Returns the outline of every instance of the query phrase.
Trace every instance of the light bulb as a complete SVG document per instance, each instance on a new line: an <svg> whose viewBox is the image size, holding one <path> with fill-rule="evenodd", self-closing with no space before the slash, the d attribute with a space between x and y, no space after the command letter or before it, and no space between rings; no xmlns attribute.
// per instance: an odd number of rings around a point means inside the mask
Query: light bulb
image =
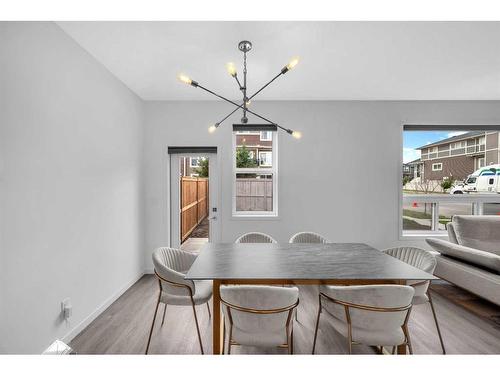
<svg viewBox="0 0 500 375"><path fill-rule="evenodd" d="M177 77L181 82L191 85L192 83L192 79L191 79L187 76L183 74L179 74Z"/></svg>
<svg viewBox="0 0 500 375"><path fill-rule="evenodd" d="M299 58L298 57L294 57L286 66L288 69L289 70L293 69L299 62Z"/></svg>
<svg viewBox="0 0 500 375"><path fill-rule="evenodd" d="M251 102L252 101L248 100L245 102L246 106L246 107L250 106Z"/></svg>
<svg viewBox="0 0 500 375"><path fill-rule="evenodd" d="M216 131L217 127L216 125L211 125L208 129L209 133L214 133Z"/></svg>
<svg viewBox="0 0 500 375"><path fill-rule="evenodd" d="M292 134L293 137L297 139L300 139L302 137L302 133L298 131L293 131Z"/></svg>
<svg viewBox="0 0 500 375"><path fill-rule="evenodd" d="M234 63L230 62L226 64L226 68L229 74L234 77L237 75L236 67Z"/></svg>

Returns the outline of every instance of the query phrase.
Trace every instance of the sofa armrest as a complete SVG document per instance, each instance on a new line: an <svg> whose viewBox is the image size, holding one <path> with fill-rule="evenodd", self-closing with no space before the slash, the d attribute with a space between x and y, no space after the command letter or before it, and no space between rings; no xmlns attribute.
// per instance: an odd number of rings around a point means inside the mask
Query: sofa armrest
<svg viewBox="0 0 500 375"><path fill-rule="evenodd" d="M500 274L500 256L495 254L452 243L441 239L428 238L426 241L430 246L443 255L451 257L489 269L496 273Z"/></svg>

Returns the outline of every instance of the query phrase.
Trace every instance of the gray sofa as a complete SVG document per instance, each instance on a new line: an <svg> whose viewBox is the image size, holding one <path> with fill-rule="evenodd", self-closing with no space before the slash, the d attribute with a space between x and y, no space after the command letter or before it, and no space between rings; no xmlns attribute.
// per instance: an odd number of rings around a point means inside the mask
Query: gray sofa
<svg viewBox="0 0 500 375"><path fill-rule="evenodd" d="M488 216L456 215L447 226L449 241L432 238L426 239L427 243L438 252L437 259L437 266L435 270L435 275L494 303L500 306L500 216Z"/></svg>

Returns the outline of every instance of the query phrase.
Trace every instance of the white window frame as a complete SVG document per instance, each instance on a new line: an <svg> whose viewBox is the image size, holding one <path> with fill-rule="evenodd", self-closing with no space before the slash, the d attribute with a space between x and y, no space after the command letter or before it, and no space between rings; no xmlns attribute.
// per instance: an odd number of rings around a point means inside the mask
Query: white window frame
<svg viewBox="0 0 500 375"><path fill-rule="evenodd" d="M443 167L443 163L433 163L432 166L432 171L442 171ZM439 168L435 168L435 166L439 166Z"/></svg>
<svg viewBox="0 0 500 375"><path fill-rule="evenodd" d="M232 137L232 162L233 166L232 183L232 218L278 218L278 135L277 131L271 131L272 151L272 166L263 168L258 167L256 168L236 168L236 153L237 147L236 136L239 132L233 132ZM272 197L273 207L273 211L236 211L236 175L240 173L272 174L273 178Z"/></svg>
<svg viewBox="0 0 500 375"><path fill-rule="evenodd" d="M260 131L260 140L263 141L272 141L273 136L272 133L274 132L268 131ZM263 138L263 134L270 134L271 136L270 138L264 137Z"/></svg>
<svg viewBox="0 0 500 375"><path fill-rule="evenodd" d="M195 168L199 167L199 164L195 165L192 164L193 160L196 160L198 164L201 158L197 157L190 157L190 161L189 164L191 168Z"/></svg>
<svg viewBox="0 0 500 375"><path fill-rule="evenodd" d="M258 155L258 159L259 167L266 167L267 170L269 166L270 167L272 168L273 160L273 152L271 151L259 151ZM261 164L261 154L271 154L271 164Z"/></svg>
<svg viewBox="0 0 500 375"><path fill-rule="evenodd" d="M482 158L478 158L477 166L479 168L477 169L482 168L486 166L485 161L485 157L480 157ZM481 163L481 159L482 161L482 166Z"/></svg>

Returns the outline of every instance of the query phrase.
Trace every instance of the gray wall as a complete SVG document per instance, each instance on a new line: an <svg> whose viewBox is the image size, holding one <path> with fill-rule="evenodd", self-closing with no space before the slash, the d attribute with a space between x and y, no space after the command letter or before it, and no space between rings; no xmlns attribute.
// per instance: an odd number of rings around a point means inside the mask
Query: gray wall
<svg viewBox="0 0 500 375"><path fill-rule="evenodd" d="M220 205L223 241L232 241L241 233L256 230L268 233L280 241L287 241L294 232L305 230L317 231L335 242L352 241L365 242L380 248L400 244L398 226L402 131L402 123L438 123L477 124L498 123L500 119L500 107L498 102L386 102L382 101L362 102L339 101L329 102L261 102L255 101L251 108L283 125L303 132L303 138L298 141L283 133L279 132L279 218L275 220L244 220L231 218L231 120L220 127L215 134L208 134L207 127L232 109L227 104L218 102L146 102L145 122L146 268L151 268L150 254L153 248L169 243L168 232L166 191L167 179L167 146L211 145L220 147L221 163L222 201ZM404 242L425 246L422 241ZM238 122L239 116L235 115L233 121Z"/></svg>
<svg viewBox="0 0 500 375"><path fill-rule="evenodd" d="M0 265L0 353L40 353L55 338L68 338L90 320L92 316L141 275L144 268L141 177L143 102L91 57L55 24L43 22L12 23L2 22L0 26ZM66 296L72 299L74 311L68 324L60 319L60 303Z"/></svg>

